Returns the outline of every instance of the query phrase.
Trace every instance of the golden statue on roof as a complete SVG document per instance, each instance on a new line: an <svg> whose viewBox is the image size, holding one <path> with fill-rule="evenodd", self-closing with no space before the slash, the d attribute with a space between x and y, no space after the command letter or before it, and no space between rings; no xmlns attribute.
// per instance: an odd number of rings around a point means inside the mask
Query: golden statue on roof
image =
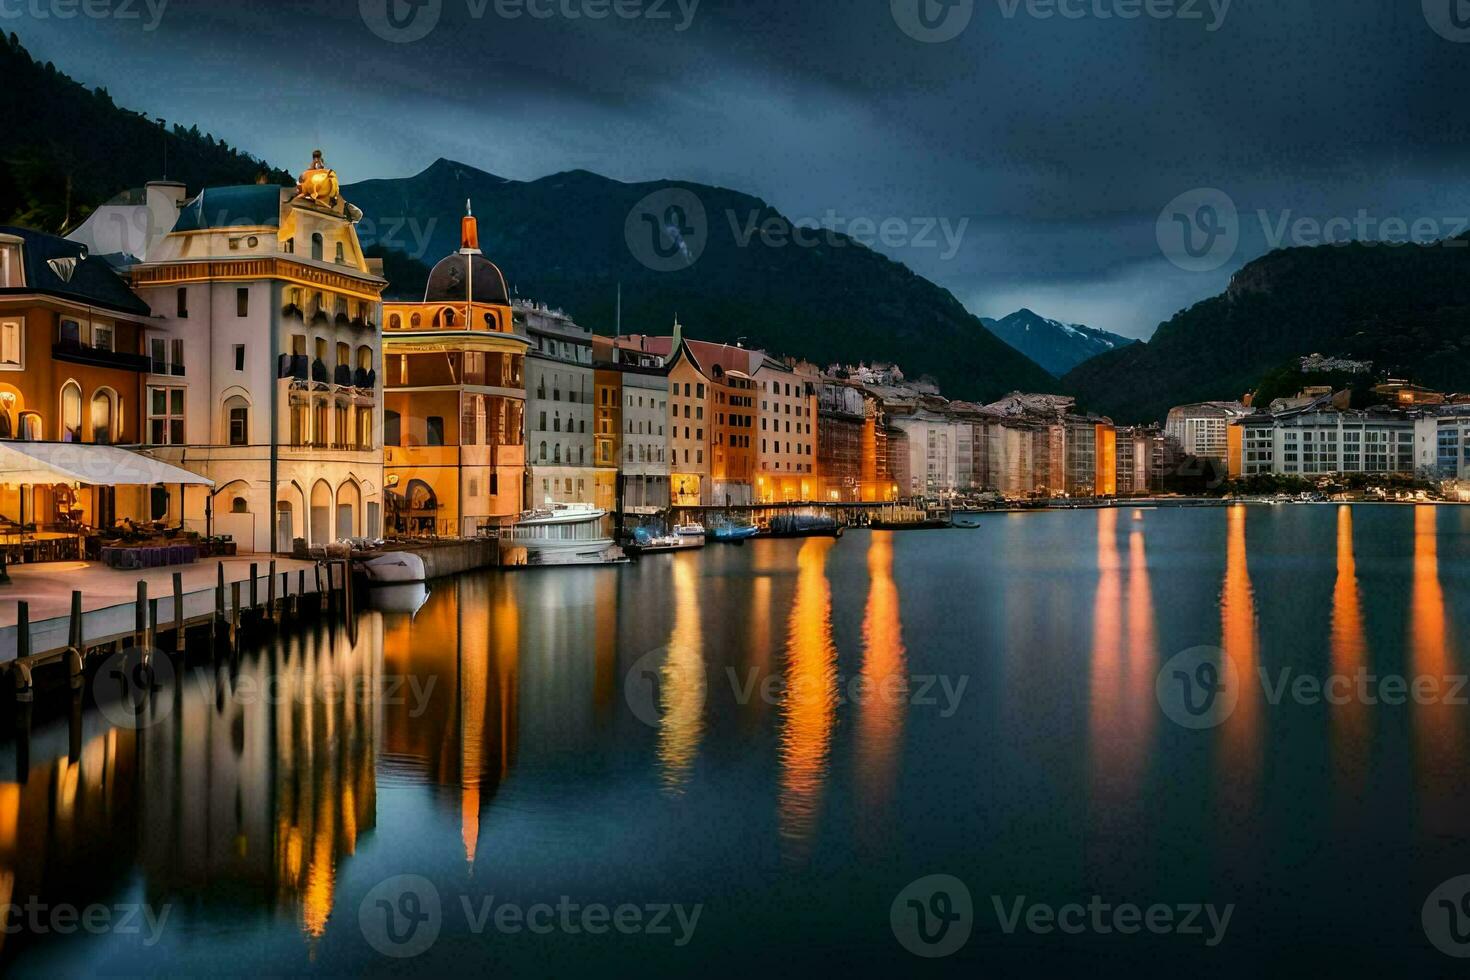
<svg viewBox="0 0 1470 980"><path fill-rule="evenodd" d="M340 186L336 172L325 165L322 149L315 149L313 155L311 166L301 174L298 180L298 196L334 209L340 201Z"/></svg>

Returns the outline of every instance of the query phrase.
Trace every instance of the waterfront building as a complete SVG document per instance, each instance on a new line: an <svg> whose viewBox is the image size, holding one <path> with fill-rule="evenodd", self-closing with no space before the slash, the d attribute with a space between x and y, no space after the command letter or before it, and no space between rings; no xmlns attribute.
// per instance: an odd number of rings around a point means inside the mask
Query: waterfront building
<svg viewBox="0 0 1470 980"><path fill-rule="evenodd" d="M1116 488L1118 496L1143 495L1156 489L1163 457L1163 433L1156 427L1124 427L1116 430Z"/></svg>
<svg viewBox="0 0 1470 980"><path fill-rule="evenodd" d="M132 446L143 442L142 380L150 366L144 352L149 309L101 257L93 256L83 244L28 229L0 226L0 441L54 442ZM30 487L0 486L0 513L20 521L24 493L24 523L41 525L74 522L108 528L119 518L148 519L152 514L143 488L108 486L105 472L99 472L101 483L81 492L64 482Z"/></svg>
<svg viewBox="0 0 1470 980"><path fill-rule="evenodd" d="M621 393L619 495L623 514L649 516L668 509L670 500L667 430L670 423L668 406L669 382L662 357L619 345L614 338L593 337L594 359L599 376L605 371L617 371Z"/></svg>
<svg viewBox="0 0 1470 980"><path fill-rule="evenodd" d="M970 462L973 457L973 426L945 412L941 406L926 406L911 414L895 416L892 423L905 433L908 455L909 485L903 489L912 497L938 497L971 487ZM962 472L961 457L966 458L966 466Z"/></svg>
<svg viewBox="0 0 1470 980"><path fill-rule="evenodd" d="M173 226L128 273L134 288L156 317L149 323L142 436L153 455L215 481L209 499L184 501L156 492L154 516L197 530L231 534L241 551L290 551L296 539L316 548L344 538L381 534L384 499L379 327L384 280L362 252L355 227L362 214L341 197L338 179L318 152L293 189L268 184L207 188L181 208ZM179 185L158 185L157 193L179 193Z"/></svg>
<svg viewBox="0 0 1470 980"><path fill-rule="evenodd" d="M483 528L511 523L523 512L526 453L524 442L526 335L517 332L504 276L479 248L477 220L468 212L462 222L461 249L437 263L431 272L422 302L390 302L384 304L384 456L393 531L404 534L473 537Z"/></svg>
<svg viewBox="0 0 1470 980"><path fill-rule="evenodd" d="M761 425L756 474L756 499L768 503L811 501L817 494L816 448L817 388L820 378L815 366L803 362L781 361L762 355L752 374L758 389Z"/></svg>
<svg viewBox="0 0 1470 980"><path fill-rule="evenodd" d="M668 441L670 453L670 493L672 506L700 506L712 503L709 426L710 418L710 380L688 342L683 339L681 325L676 320L667 363L668 388Z"/></svg>
<svg viewBox="0 0 1470 980"><path fill-rule="evenodd" d="M1470 479L1470 405L1450 405L1425 415L1416 423L1416 444L1418 448L1417 472L1433 479L1462 482Z"/></svg>
<svg viewBox="0 0 1470 980"><path fill-rule="evenodd" d="M718 362L711 367L714 420L712 454L712 490L714 503L729 505L747 505L752 502L753 480L756 463L756 454L753 442L756 421L754 380L742 371L725 369Z"/></svg>
<svg viewBox="0 0 1470 980"><path fill-rule="evenodd" d="M595 505L611 513L617 510L619 505L617 475L621 459L622 383L620 371L615 365L594 363L594 458L597 469Z"/></svg>
<svg viewBox="0 0 1470 980"><path fill-rule="evenodd" d="M817 426L817 466L828 501L855 502L887 501L896 499L898 490L890 471L888 457L888 422L881 400L855 381L828 376L823 378L819 387Z"/></svg>
<svg viewBox="0 0 1470 980"><path fill-rule="evenodd" d="M1278 475L1304 477L1356 473L1412 475L1416 470L1416 436L1423 433L1415 428L1423 415L1380 407L1358 411L1333 407L1329 395L1310 405L1281 412L1244 416L1235 422L1240 450L1231 453L1231 476Z"/></svg>
<svg viewBox="0 0 1470 980"><path fill-rule="evenodd" d="M1227 460L1230 423L1250 414L1251 409L1241 402L1212 401L1173 407L1169 412L1165 427L1165 435L1171 442L1174 450L1182 455L1215 461L1224 469Z"/></svg>
<svg viewBox="0 0 1470 980"><path fill-rule="evenodd" d="M564 313L541 304L518 301L513 306L518 332L524 333L531 345L526 364L527 416L527 506L536 509L551 503L596 503L600 492L606 497L616 478L616 468L597 466L594 441L595 370L593 364L592 333Z"/></svg>

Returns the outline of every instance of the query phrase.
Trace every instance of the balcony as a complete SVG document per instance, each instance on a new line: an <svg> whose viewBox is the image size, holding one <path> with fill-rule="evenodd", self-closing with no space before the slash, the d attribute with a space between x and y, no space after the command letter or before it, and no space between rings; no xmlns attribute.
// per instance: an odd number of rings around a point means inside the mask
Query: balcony
<svg viewBox="0 0 1470 980"><path fill-rule="evenodd" d="M150 359L143 355L94 348L75 341L64 341L52 345L52 355L55 360L105 368L110 368L145 373L149 371Z"/></svg>

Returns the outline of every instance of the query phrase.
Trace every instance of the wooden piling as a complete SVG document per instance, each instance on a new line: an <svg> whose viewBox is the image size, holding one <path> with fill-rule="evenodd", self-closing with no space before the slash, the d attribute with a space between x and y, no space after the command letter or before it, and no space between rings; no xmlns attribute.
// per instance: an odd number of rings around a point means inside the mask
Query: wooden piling
<svg viewBox="0 0 1470 980"><path fill-rule="evenodd" d="M231 582L231 604L229 626L229 643L232 650L236 648L239 642L240 626L241 582Z"/></svg>
<svg viewBox="0 0 1470 980"><path fill-rule="evenodd" d="M68 647L81 649L83 632L82 623L82 592L74 589L71 594L71 600L68 639Z"/></svg>
<svg viewBox="0 0 1470 980"><path fill-rule="evenodd" d="M305 593L305 569L298 569L298 589L293 604L293 613L298 619L304 611L303 602L303 597Z"/></svg>
<svg viewBox="0 0 1470 980"><path fill-rule="evenodd" d="M147 640L148 616L148 592L146 580L138 580L137 585L137 596L135 604L135 627L133 645L139 648L145 648L150 645Z"/></svg>
<svg viewBox="0 0 1470 980"><path fill-rule="evenodd" d="M249 607L252 617L256 615L259 607L258 594L258 563L252 562L249 566L250 581L249 586Z"/></svg>
<svg viewBox="0 0 1470 980"><path fill-rule="evenodd" d="M266 612L266 618L274 621L276 617L276 562L273 558L269 563L268 580L268 594Z"/></svg>
<svg viewBox="0 0 1470 980"><path fill-rule="evenodd" d="M174 639L173 643L175 651L183 650L185 645L185 632L183 606L182 572L173 572L172 579L174 626Z"/></svg>
<svg viewBox="0 0 1470 980"><path fill-rule="evenodd" d="M17 661L23 661L31 656L31 641L29 615L29 605L27 601L22 600L17 602Z"/></svg>

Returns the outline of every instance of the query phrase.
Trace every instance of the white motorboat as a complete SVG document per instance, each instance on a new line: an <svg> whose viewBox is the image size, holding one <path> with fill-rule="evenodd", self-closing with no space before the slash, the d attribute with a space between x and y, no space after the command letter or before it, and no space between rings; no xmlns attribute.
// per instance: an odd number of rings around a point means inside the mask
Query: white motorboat
<svg viewBox="0 0 1470 980"><path fill-rule="evenodd" d="M430 594L427 583L418 583L386 585L376 587L370 592L369 601L371 607L384 612L406 614L412 618L426 603Z"/></svg>
<svg viewBox="0 0 1470 980"><path fill-rule="evenodd" d="M526 549L526 564L601 564L621 557L620 551L615 548L606 511L591 504L551 504L546 508L525 513L501 540L512 546Z"/></svg>
<svg viewBox="0 0 1470 980"><path fill-rule="evenodd" d="M361 558L356 563L366 576L370 585L375 586L398 585L421 583L426 580L426 568L422 557L417 554L409 552L390 552Z"/></svg>
<svg viewBox="0 0 1470 980"><path fill-rule="evenodd" d="M696 522L692 522L676 526L674 530L674 535L680 537L697 537L703 539L706 535L706 530L704 526Z"/></svg>

